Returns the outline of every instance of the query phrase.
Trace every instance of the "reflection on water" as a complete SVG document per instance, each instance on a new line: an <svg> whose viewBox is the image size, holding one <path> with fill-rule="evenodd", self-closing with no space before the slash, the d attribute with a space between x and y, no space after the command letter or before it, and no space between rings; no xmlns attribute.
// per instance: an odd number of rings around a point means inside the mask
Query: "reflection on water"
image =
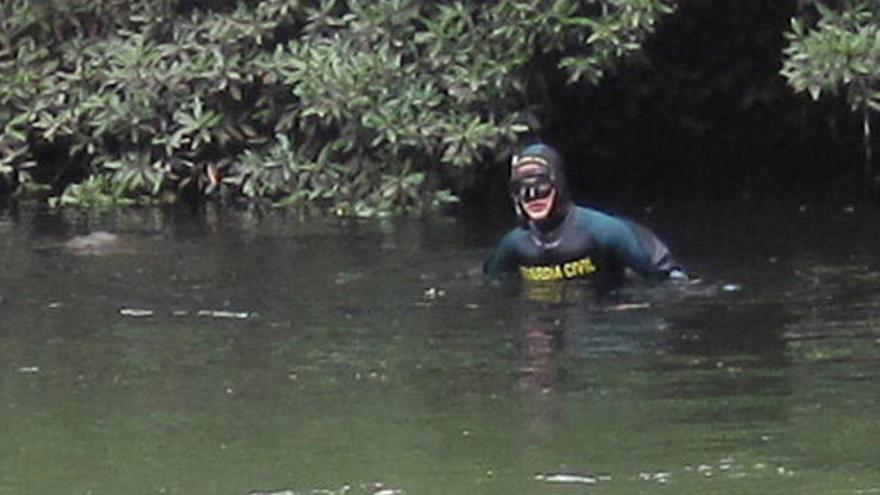
<svg viewBox="0 0 880 495"><path fill-rule="evenodd" d="M6 426L0 446L0 493L331 494L564 493L584 489L613 493L644 493L667 488L677 493L880 493L878 379L880 368L880 262L877 254L878 212L806 211L783 207L656 212L649 219L703 281L689 286L650 286L637 282L614 294L599 294L589 285L528 286L487 284L473 271L507 225L492 221L440 218L389 221L303 220L284 212L209 208L204 211L145 209L94 214L5 209L0 216L0 418ZM98 232L113 233L110 244L75 251L69 241Z"/></svg>

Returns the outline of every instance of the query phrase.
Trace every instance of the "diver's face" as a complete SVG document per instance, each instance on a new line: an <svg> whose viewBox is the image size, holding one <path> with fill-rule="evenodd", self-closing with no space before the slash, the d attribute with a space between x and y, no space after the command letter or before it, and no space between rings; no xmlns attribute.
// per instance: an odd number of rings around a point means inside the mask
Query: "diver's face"
<svg viewBox="0 0 880 495"><path fill-rule="evenodd" d="M538 180L524 183L519 186L516 195L522 209L531 221L541 221L546 219L550 216L556 196L556 190L552 183L546 180Z"/></svg>
<svg viewBox="0 0 880 495"><path fill-rule="evenodd" d="M521 202L521 204L528 217L533 221L539 221L547 219L550 215L555 197L555 190L552 190L549 196L540 199L536 199L526 202Z"/></svg>

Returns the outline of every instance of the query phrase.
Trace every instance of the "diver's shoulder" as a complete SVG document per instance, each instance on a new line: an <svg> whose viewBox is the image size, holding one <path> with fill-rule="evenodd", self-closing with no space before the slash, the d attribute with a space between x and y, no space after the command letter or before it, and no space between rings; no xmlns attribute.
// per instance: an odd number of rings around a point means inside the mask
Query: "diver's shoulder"
<svg viewBox="0 0 880 495"><path fill-rule="evenodd" d="M621 219L610 213L587 206L577 205L575 208L575 212L579 220L596 226L608 225L622 223Z"/></svg>
<svg viewBox="0 0 880 495"><path fill-rule="evenodd" d="M516 228L511 229L502 237L501 242L503 244L513 244L523 239L528 239L528 229L521 226L514 227Z"/></svg>
<svg viewBox="0 0 880 495"><path fill-rule="evenodd" d="M577 222L581 229L588 233L596 240L601 243L610 243L627 236L630 230L625 220L610 213L589 207L581 206L576 206Z"/></svg>

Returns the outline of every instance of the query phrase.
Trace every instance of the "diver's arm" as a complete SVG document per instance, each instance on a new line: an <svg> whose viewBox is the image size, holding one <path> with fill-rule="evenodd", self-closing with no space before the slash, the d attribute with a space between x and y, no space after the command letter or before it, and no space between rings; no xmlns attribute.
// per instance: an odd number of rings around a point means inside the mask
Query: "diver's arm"
<svg viewBox="0 0 880 495"><path fill-rule="evenodd" d="M673 257L666 244L662 241L651 231L645 227L636 223L614 218L615 222L609 228L608 243L615 256L624 264L647 278L679 280L687 280L687 274Z"/></svg>

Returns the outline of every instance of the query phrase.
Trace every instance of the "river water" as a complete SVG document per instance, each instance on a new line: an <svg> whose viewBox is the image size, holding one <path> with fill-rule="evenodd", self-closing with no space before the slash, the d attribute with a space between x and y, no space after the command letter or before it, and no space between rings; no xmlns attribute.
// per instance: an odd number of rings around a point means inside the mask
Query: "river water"
<svg viewBox="0 0 880 495"><path fill-rule="evenodd" d="M98 213L7 208L0 216L0 494L355 494L708 494L880 494L880 210L863 207L744 203L720 207L698 204L622 210L657 230L701 281L687 286L648 286L636 280L618 293L601 296L585 285L528 286L487 284L475 271L511 220L487 215L397 220L305 220L281 211L145 209ZM114 232L109 246L68 246L70 238L100 231Z"/></svg>

